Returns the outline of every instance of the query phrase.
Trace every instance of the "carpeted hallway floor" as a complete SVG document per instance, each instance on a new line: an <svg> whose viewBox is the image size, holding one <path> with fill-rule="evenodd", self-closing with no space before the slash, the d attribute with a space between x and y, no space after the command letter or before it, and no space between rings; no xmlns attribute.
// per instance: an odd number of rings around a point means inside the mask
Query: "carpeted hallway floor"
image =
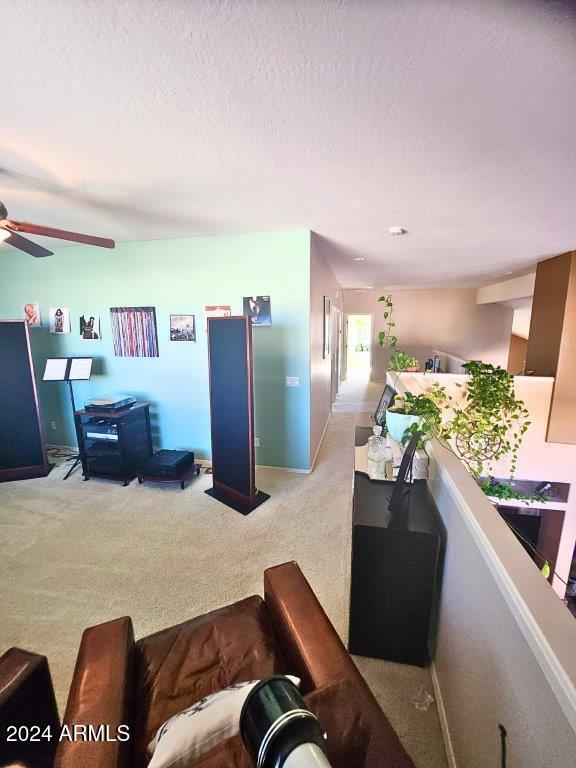
<svg viewBox="0 0 576 768"><path fill-rule="evenodd" d="M129 485L93 480L84 483L78 470L67 482L61 482L66 468L59 466L46 479L0 484L0 526L3 554L0 566L2 589L0 624L0 654L12 644L44 654L49 658L59 706L63 710L82 630L87 626L129 613L138 637L255 593L262 593L262 573L266 567L291 559L297 560L342 638L347 636L354 425L367 422L363 411L373 409L382 385L352 382L345 384L332 415L314 472L308 475L264 468L258 471L258 486L272 495L270 500L245 518L202 493L211 483L211 477L202 473L184 492L172 486ZM436 706L422 712L412 703L421 688L433 691L428 670L367 659L356 661L419 768L446 768L446 761Z"/></svg>

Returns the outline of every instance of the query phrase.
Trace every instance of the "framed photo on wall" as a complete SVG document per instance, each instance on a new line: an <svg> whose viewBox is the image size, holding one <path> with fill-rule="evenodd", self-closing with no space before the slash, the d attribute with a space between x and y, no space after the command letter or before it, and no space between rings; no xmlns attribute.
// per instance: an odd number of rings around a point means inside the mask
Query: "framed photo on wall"
<svg viewBox="0 0 576 768"><path fill-rule="evenodd" d="M170 314L170 341L182 341L195 342L196 340L195 321L195 315L178 315Z"/></svg>
<svg viewBox="0 0 576 768"><path fill-rule="evenodd" d="M251 318L252 325L262 325L266 326L271 325L271 301L270 296L252 296L248 297L243 297L243 314Z"/></svg>
<svg viewBox="0 0 576 768"><path fill-rule="evenodd" d="M99 315L88 312L84 312L79 319L79 330L80 338L84 340L101 340L100 323L100 319Z"/></svg>
<svg viewBox="0 0 576 768"><path fill-rule="evenodd" d="M70 323L70 312L68 308L60 307L49 308L49 329L50 333L67 334L71 332Z"/></svg>
<svg viewBox="0 0 576 768"><path fill-rule="evenodd" d="M41 321L40 304L37 302L26 302L22 308L22 316L27 322L29 327L39 327L42 325Z"/></svg>
<svg viewBox="0 0 576 768"><path fill-rule="evenodd" d="M323 357L324 359L330 356L331 321L331 298L324 296L323 332Z"/></svg>

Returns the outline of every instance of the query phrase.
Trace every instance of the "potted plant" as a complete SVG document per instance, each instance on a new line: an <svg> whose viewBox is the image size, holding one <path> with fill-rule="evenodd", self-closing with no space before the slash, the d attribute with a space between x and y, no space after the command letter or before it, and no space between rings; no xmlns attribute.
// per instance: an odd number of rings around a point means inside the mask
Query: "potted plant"
<svg viewBox="0 0 576 768"><path fill-rule="evenodd" d="M395 396L393 403L386 412L386 425L389 433L397 442L406 443L417 430L421 435L422 442L439 429L441 417L440 409L431 398L423 394L417 395L407 392Z"/></svg>
<svg viewBox="0 0 576 768"><path fill-rule="evenodd" d="M405 371L416 372L420 370L420 365L418 360L407 353L399 347L398 339L394 331L395 325L393 318L394 308L391 294L386 296L381 296L377 301L385 303L385 310L383 316L386 323L386 329L379 332L378 337L380 346L389 346L391 350L391 356L389 362L389 370L397 372L401 372Z"/></svg>

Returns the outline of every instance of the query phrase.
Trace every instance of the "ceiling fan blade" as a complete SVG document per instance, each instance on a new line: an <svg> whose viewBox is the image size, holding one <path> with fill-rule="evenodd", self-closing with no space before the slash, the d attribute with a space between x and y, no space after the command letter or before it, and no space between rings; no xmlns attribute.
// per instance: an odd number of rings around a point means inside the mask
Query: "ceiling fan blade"
<svg viewBox="0 0 576 768"><path fill-rule="evenodd" d="M2 241L35 257L44 257L53 255L53 252L34 242L14 232L11 231L8 237L2 239Z"/></svg>
<svg viewBox="0 0 576 768"><path fill-rule="evenodd" d="M22 232L56 238L106 248L115 248L115 241L111 239L87 235L25 222L17 221L10 219L6 223L6 228L13 232Z"/></svg>

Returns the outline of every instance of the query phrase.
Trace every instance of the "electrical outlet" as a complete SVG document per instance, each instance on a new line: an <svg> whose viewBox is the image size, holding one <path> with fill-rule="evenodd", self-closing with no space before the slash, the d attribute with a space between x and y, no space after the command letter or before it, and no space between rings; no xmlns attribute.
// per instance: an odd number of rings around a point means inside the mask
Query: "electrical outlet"
<svg viewBox="0 0 576 768"><path fill-rule="evenodd" d="M260 447L260 439L259 437L255 437L254 440L254 446L256 447Z"/></svg>
<svg viewBox="0 0 576 768"><path fill-rule="evenodd" d="M299 377L286 377L286 387L299 387L300 385Z"/></svg>
<svg viewBox="0 0 576 768"><path fill-rule="evenodd" d="M56 421L54 420L53 419L50 423L53 431L56 431Z"/></svg>

